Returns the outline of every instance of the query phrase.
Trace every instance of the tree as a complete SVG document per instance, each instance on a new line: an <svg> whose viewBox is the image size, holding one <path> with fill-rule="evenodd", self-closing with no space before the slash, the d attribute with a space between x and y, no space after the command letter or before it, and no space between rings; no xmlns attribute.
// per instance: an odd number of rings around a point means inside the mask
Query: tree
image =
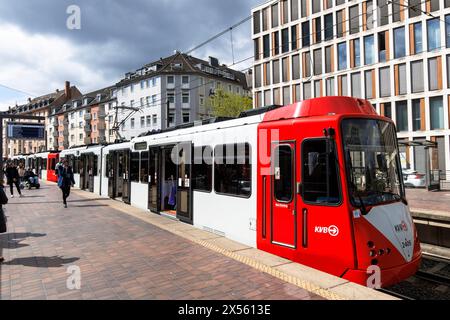
<svg viewBox="0 0 450 320"><path fill-rule="evenodd" d="M212 111L215 117L235 117L239 116L241 112L246 111L252 108L252 99L246 96L243 96L229 92L226 92L222 89L217 89L214 95L209 98L209 103L212 107Z"/></svg>

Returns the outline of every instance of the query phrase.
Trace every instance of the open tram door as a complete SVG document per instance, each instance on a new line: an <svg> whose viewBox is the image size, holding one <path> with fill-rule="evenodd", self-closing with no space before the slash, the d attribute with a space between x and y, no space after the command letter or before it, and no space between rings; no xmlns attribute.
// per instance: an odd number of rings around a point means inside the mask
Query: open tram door
<svg viewBox="0 0 450 320"><path fill-rule="evenodd" d="M127 204L131 204L131 191L130 168L130 150L122 150L118 152L118 156L117 159L119 167L121 168L120 171L122 183L122 201Z"/></svg>
<svg viewBox="0 0 450 320"><path fill-rule="evenodd" d="M83 154L82 157L84 157L84 175L83 179L85 184L81 186L83 190L87 190L90 192L94 192L94 169L96 168L95 161L95 156L92 152L87 154Z"/></svg>
<svg viewBox="0 0 450 320"><path fill-rule="evenodd" d="M116 170L115 172L116 164L114 154L115 153L111 152L106 155L106 173L108 180L108 197L112 199L116 198L115 197L116 191L115 184Z"/></svg>
<svg viewBox="0 0 450 320"><path fill-rule="evenodd" d="M79 166L80 184L80 188L81 190L85 190L87 188L86 177L86 167L87 165L86 156L85 154L81 154L79 157Z"/></svg>
<svg viewBox="0 0 450 320"><path fill-rule="evenodd" d="M193 224L193 205L191 176L192 172L193 156L193 145L190 141L185 143L180 143L177 147L178 162L177 167L177 198L177 218L181 221L186 223Z"/></svg>
<svg viewBox="0 0 450 320"><path fill-rule="evenodd" d="M159 213L161 210L161 201L160 182L159 184L160 179L160 175L161 167L160 169L161 159L161 147L150 147L149 152L149 175L148 180L149 178L148 184L149 182L148 191L148 208L151 212L155 213Z"/></svg>

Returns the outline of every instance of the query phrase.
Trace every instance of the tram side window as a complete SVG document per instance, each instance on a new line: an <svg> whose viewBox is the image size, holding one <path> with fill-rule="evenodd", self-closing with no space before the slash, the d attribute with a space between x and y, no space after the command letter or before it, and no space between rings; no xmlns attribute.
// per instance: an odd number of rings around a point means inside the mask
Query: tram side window
<svg viewBox="0 0 450 320"><path fill-rule="evenodd" d="M93 171L94 176L98 176L98 156L96 155L94 155Z"/></svg>
<svg viewBox="0 0 450 320"><path fill-rule="evenodd" d="M131 154L131 160L130 165L131 163L130 172L130 180L133 182L139 182L139 171L140 159L140 155L138 152L134 152L132 153Z"/></svg>
<svg viewBox="0 0 450 320"><path fill-rule="evenodd" d="M211 147L207 146L201 147L194 147L194 163L192 168L193 172L192 175L193 177L192 182L194 190L200 191L211 192L212 190L212 177L213 151Z"/></svg>
<svg viewBox="0 0 450 320"><path fill-rule="evenodd" d="M143 152L141 153L141 157L140 164L141 162L140 171L140 179L141 183L147 184L148 183L148 179L149 161L149 152L147 151L148 152Z"/></svg>
<svg viewBox="0 0 450 320"><path fill-rule="evenodd" d="M215 161L214 166L214 187L216 192L221 194L242 197L251 197L251 165L250 161L251 157L251 149L249 143L240 144L220 145L215 147L214 154Z"/></svg>
<svg viewBox="0 0 450 320"><path fill-rule="evenodd" d="M111 174L112 166L112 158L110 154L107 154L106 157L106 163L105 178L109 178L110 172Z"/></svg>
<svg viewBox="0 0 450 320"><path fill-rule="evenodd" d="M43 159L42 164L42 170L47 170L47 159Z"/></svg>
<svg viewBox="0 0 450 320"><path fill-rule="evenodd" d="M74 174L79 174L80 172L80 158L78 157L74 157L74 163L73 170Z"/></svg>
<svg viewBox="0 0 450 320"><path fill-rule="evenodd" d="M330 205L336 205L340 203L340 198L338 172L335 146L334 142L328 143L329 147L327 148L327 139L315 139L313 140L308 140L303 143L302 157L303 169L303 200L308 203Z"/></svg>

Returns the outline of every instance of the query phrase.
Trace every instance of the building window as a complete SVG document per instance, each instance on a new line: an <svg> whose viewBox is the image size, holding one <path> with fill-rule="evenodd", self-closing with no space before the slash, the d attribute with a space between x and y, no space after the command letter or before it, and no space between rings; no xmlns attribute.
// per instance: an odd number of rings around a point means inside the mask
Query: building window
<svg viewBox="0 0 450 320"><path fill-rule="evenodd" d="M135 128L135 119L133 118L131 118L130 123L130 128L133 129Z"/></svg>
<svg viewBox="0 0 450 320"><path fill-rule="evenodd" d="M421 101L420 99L416 99L412 101L412 105L413 127L413 131L419 131L424 129L422 126L422 106Z"/></svg>
<svg viewBox="0 0 450 320"><path fill-rule="evenodd" d="M144 80L143 79L140 83L141 90L145 88L146 81Z"/></svg>
<svg viewBox="0 0 450 320"><path fill-rule="evenodd" d="M264 78L264 85L270 85L271 77L270 62L268 62L264 64L264 68L263 72ZM236 87L238 94L238 91L239 87ZM230 86L231 88L231 85ZM231 90L230 91L231 93Z"/></svg>
<svg viewBox="0 0 450 320"><path fill-rule="evenodd" d="M298 19L299 17L299 0L291 0L291 20L294 21Z"/></svg>
<svg viewBox="0 0 450 320"><path fill-rule="evenodd" d="M212 167L213 163L212 148L208 146L204 146L200 147L194 147L194 164L192 168L192 174L193 178L192 185L193 190L199 191L212 192Z"/></svg>
<svg viewBox="0 0 450 320"><path fill-rule="evenodd" d="M324 16L324 21L325 27L324 34L325 40L329 40L333 39L333 28L334 30L333 21L333 14L328 14Z"/></svg>
<svg viewBox="0 0 450 320"><path fill-rule="evenodd" d="M146 127L145 126L145 117L141 117L140 120L141 129L142 128Z"/></svg>
<svg viewBox="0 0 450 320"><path fill-rule="evenodd" d="M170 84L174 84L175 82L174 76L167 76L167 83Z"/></svg>
<svg viewBox="0 0 450 320"><path fill-rule="evenodd" d="M283 13L282 18L282 23L285 24L289 22L289 14L288 1L286 0L282 0L281 5L282 11Z"/></svg>
<svg viewBox="0 0 450 320"><path fill-rule="evenodd" d="M449 48L450 46L450 15L446 15L445 17L446 33L446 47Z"/></svg>
<svg viewBox="0 0 450 320"><path fill-rule="evenodd" d="M217 193L228 195L244 197L250 197L252 192L251 187L251 163L250 165L251 153L250 146L247 142L246 144L222 145L216 146L214 150L214 156L215 160L214 167L214 188Z"/></svg>
<svg viewBox="0 0 450 320"><path fill-rule="evenodd" d="M186 112L183 112L182 116L183 120L183 123L189 123L190 121L190 113L188 111L184 111Z"/></svg>
<svg viewBox="0 0 450 320"><path fill-rule="evenodd" d="M302 23L301 28L302 26L302 47L308 47L310 44L310 36L309 25L309 21Z"/></svg>
<svg viewBox="0 0 450 320"><path fill-rule="evenodd" d="M271 18L272 28L274 28L278 26L279 24L279 4L277 3L274 5L272 5L271 10Z"/></svg>
<svg viewBox="0 0 450 320"><path fill-rule="evenodd" d="M264 105L268 106L272 104L271 101L271 91L269 90L265 90L264 93Z"/></svg>
<svg viewBox="0 0 450 320"><path fill-rule="evenodd" d="M405 101L399 101L401 102L396 102L396 120L397 128L398 132L404 132L408 131L408 113L407 102Z"/></svg>
<svg viewBox="0 0 450 320"><path fill-rule="evenodd" d="M151 127L151 116L146 116L146 125L147 127Z"/></svg>
<svg viewBox="0 0 450 320"><path fill-rule="evenodd" d="M322 31L321 22L321 18L319 17L315 19L314 18L313 22L315 25L315 42L313 43L318 43L322 41L321 38Z"/></svg>
<svg viewBox="0 0 450 320"><path fill-rule="evenodd" d="M287 28L282 30L282 53L285 53L289 51L289 29Z"/></svg>
<svg viewBox="0 0 450 320"><path fill-rule="evenodd" d="M313 14L319 12L321 8L321 5L320 7L321 0L312 0L312 12Z"/></svg>
<svg viewBox="0 0 450 320"><path fill-rule="evenodd" d="M289 62L289 58L287 57L282 59L282 74L283 82L287 82L290 81Z"/></svg>
<svg viewBox="0 0 450 320"><path fill-rule="evenodd" d="M412 93L416 93L423 92L424 90L424 77L423 73L424 71L423 66L423 62L424 61L420 60L419 61L415 61L411 62L411 71Z"/></svg>
<svg viewBox="0 0 450 320"><path fill-rule="evenodd" d="M297 54L292 57L292 76L293 80L301 79L300 78L300 55ZM268 69L269 71L269 68Z"/></svg>
<svg viewBox="0 0 450 320"><path fill-rule="evenodd" d="M293 98L294 103L302 101L301 100L301 86L300 84L296 84L295 86L294 84L294 91L295 95L294 100Z"/></svg>
<svg viewBox="0 0 450 320"><path fill-rule="evenodd" d="M315 93L314 93L315 95L313 96L317 97L321 97L322 95L322 93L321 80L318 80L314 81L314 89Z"/></svg>
<svg viewBox="0 0 450 320"><path fill-rule="evenodd" d="M405 31L404 27L402 27L394 29L394 58L401 58L405 56L406 55L405 40Z"/></svg>
<svg viewBox="0 0 450 320"><path fill-rule="evenodd" d="M312 65L313 63L311 59L311 55L309 51L303 53L304 57L303 58L304 63L303 68L303 77L310 77L311 75L311 71Z"/></svg>
<svg viewBox="0 0 450 320"><path fill-rule="evenodd" d="M273 103L277 105L281 105L282 101L281 103L280 88L275 88L273 91Z"/></svg>
<svg viewBox="0 0 450 320"><path fill-rule="evenodd" d="M333 77L331 78L326 79L326 95L329 96L335 96L334 78Z"/></svg>
<svg viewBox="0 0 450 320"><path fill-rule="evenodd" d="M311 98L312 94L311 96L311 82L307 82L303 83L303 95L304 99L302 100L307 100Z"/></svg>
<svg viewBox="0 0 450 320"><path fill-rule="evenodd" d="M444 129L444 117L443 98L441 97L432 97L434 98L430 98L430 108L431 126L431 130L439 130Z"/></svg>
<svg viewBox="0 0 450 320"><path fill-rule="evenodd" d="M374 22L373 16L373 12L374 10L373 5L373 1L367 1L365 2L366 6L366 26L365 24L366 30L369 30L373 29L373 20Z"/></svg>
<svg viewBox="0 0 450 320"><path fill-rule="evenodd" d="M350 41L352 41L353 51L353 56L352 58L353 62L353 66L350 67L354 68L352 67L358 67L361 65L360 48L360 39L358 38L356 39Z"/></svg>
<svg viewBox="0 0 450 320"><path fill-rule="evenodd" d="M347 53L346 42L344 42L338 44L338 70L345 70L347 67Z"/></svg>
<svg viewBox="0 0 450 320"><path fill-rule="evenodd" d="M377 1L378 5L378 23L380 27L389 23L389 13L388 11L389 7L387 1L389 0L379 0Z"/></svg>
<svg viewBox="0 0 450 320"><path fill-rule="evenodd" d="M254 50L255 60L259 60L261 58L260 55L261 54L260 51L260 40L259 38L254 40Z"/></svg>
<svg viewBox="0 0 450 320"><path fill-rule="evenodd" d="M190 96L189 92L183 92L182 95L182 103L185 104L189 104L190 102Z"/></svg>
<svg viewBox="0 0 450 320"><path fill-rule="evenodd" d="M182 76L182 84L189 84L189 76Z"/></svg>
<svg viewBox="0 0 450 320"><path fill-rule="evenodd" d="M280 61L278 60L274 60L273 63L273 84L278 84L280 81ZM255 86L256 88L256 83Z"/></svg>
<svg viewBox="0 0 450 320"><path fill-rule="evenodd" d="M359 18L359 5L356 5L349 8L349 12L350 30L350 34L354 34L359 32L360 25Z"/></svg>
<svg viewBox="0 0 450 320"><path fill-rule="evenodd" d="M257 88L261 87L262 68L262 66L261 65L257 65L256 67L255 65L255 79L254 84L255 88Z"/></svg>
<svg viewBox="0 0 450 320"><path fill-rule="evenodd" d="M373 99L375 98L373 90L374 83L373 82L373 78L374 70L369 70L364 72L365 82L365 98L368 99Z"/></svg>
<svg viewBox="0 0 450 320"><path fill-rule="evenodd" d="M423 0L410 0L408 1L409 13L409 18L420 16L422 13L421 9L422 1Z"/></svg>
<svg viewBox="0 0 450 320"><path fill-rule="evenodd" d="M253 30L254 34L257 34L261 32L261 12L259 11L257 11L253 13Z"/></svg>
<svg viewBox="0 0 450 320"><path fill-rule="evenodd" d="M348 96L348 80L347 75L342 75L344 76L340 76L340 80L339 81L341 85L341 91L339 95L344 96Z"/></svg>
<svg viewBox="0 0 450 320"><path fill-rule="evenodd" d="M307 16L309 13L307 9L307 1L310 1L308 0L300 0L301 2L301 16L302 18Z"/></svg>
<svg viewBox="0 0 450 320"><path fill-rule="evenodd" d="M344 26L346 22L343 17L344 10L339 10L341 11L336 12L336 19L337 37L339 38L343 36L343 34Z"/></svg>
<svg viewBox="0 0 450 320"><path fill-rule="evenodd" d="M318 75L322 74L322 51L321 49L317 49L313 51L314 61L314 75Z"/></svg>
<svg viewBox="0 0 450 320"><path fill-rule="evenodd" d="M288 85L287 87L283 87L283 104L286 105L290 104L291 103L290 98L290 88Z"/></svg>
<svg viewBox="0 0 450 320"><path fill-rule="evenodd" d="M390 67L379 68L379 72L380 92L380 96L383 97L387 97L391 96L390 76Z"/></svg>
<svg viewBox="0 0 450 320"><path fill-rule="evenodd" d="M158 124L157 123L157 115L154 115L152 116L153 124L154 125Z"/></svg>
<svg viewBox="0 0 450 320"><path fill-rule="evenodd" d="M360 72L355 73L351 74L351 81L352 95L353 97L362 98L361 91L361 76Z"/></svg>
<svg viewBox="0 0 450 320"><path fill-rule="evenodd" d="M270 37L269 35L265 35L263 38L263 57L266 58L270 57Z"/></svg>
<svg viewBox="0 0 450 320"><path fill-rule="evenodd" d="M432 58L428 60L428 66L429 90L438 90L442 89L442 64L440 63L441 59L440 57L435 57L437 58Z"/></svg>
<svg viewBox="0 0 450 320"><path fill-rule="evenodd" d="M382 32L378 33L378 45L379 51L378 49L379 55L379 62L386 62L388 54L389 54L387 51L387 39L388 31L384 31L386 32Z"/></svg>
<svg viewBox="0 0 450 320"><path fill-rule="evenodd" d="M439 10L440 6L439 0L431 0L430 3L430 10L431 12Z"/></svg>
<svg viewBox="0 0 450 320"><path fill-rule="evenodd" d="M422 22L418 22L413 25L414 35L414 50L413 54L415 54L423 52L423 48L422 31Z"/></svg>
<svg viewBox="0 0 450 320"><path fill-rule="evenodd" d="M396 75L396 79L398 79L397 90L396 95L403 95L407 94L406 72L406 64L402 64L395 66L395 68L397 73Z"/></svg>
<svg viewBox="0 0 450 320"><path fill-rule="evenodd" d="M374 36L372 35L370 36L368 36L364 37L364 61L365 65L371 65L375 63L375 55L374 40Z"/></svg>
<svg viewBox="0 0 450 320"><path fill-rule="evenodd" d="M384 106L384 116L388 118L392 119L392 110L391 103L385 103L383 104Z"/></svg>
<svg viewBox="0 0 450 320"><path fill-rule="evenodd" d="M269 8L264 8L262 12L262 31L264 31L268 30L269 24Z"/></svg>
<svg viewBox="0 0 450 320"><path fill-rule="evenodd" d="M298 43L297 26L292 26L291 29L291 36L292 50L295 50L299 48L298 45Z"/></svg>
<svg viewBox="0 0 450 320"><path fill-rule="evenodd" d="M440 48L440 22L439 18L434 18L436 19L427 20L427 26L428 46L428 51L432 51Z"/></svg>
<svg viewBox="0 0 450 320"><path fill-rule="evenodd" d="M332 65L332 59L334 59L334 57L332 55L332 46L329 46L325 48L325 73L328 73L333 72Z"/></svg>

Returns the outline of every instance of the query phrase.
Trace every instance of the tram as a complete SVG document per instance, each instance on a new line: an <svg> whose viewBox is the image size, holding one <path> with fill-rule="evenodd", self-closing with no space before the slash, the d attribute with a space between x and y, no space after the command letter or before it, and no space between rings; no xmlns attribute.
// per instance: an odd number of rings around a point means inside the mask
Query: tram
<svg viewBox="0 0 450 320"><path fill-rule="evenodd" d="M415 274L421 261L421 248L405 195L395 126L391 119L379 116L368 101L345 97L327 97L314 99L282 107L270 107L252 110L235 119L213 119L156 133L148 133L124 143L96 147L92 160L81 160L86 149L70 150L61 154L73 157L74 168L82 166L84 171L93 169L99 176L93 182L96 193L169 218L175 219L236 241L366 286L373 266L380 270L382 287L390 286Z"/></svg>

